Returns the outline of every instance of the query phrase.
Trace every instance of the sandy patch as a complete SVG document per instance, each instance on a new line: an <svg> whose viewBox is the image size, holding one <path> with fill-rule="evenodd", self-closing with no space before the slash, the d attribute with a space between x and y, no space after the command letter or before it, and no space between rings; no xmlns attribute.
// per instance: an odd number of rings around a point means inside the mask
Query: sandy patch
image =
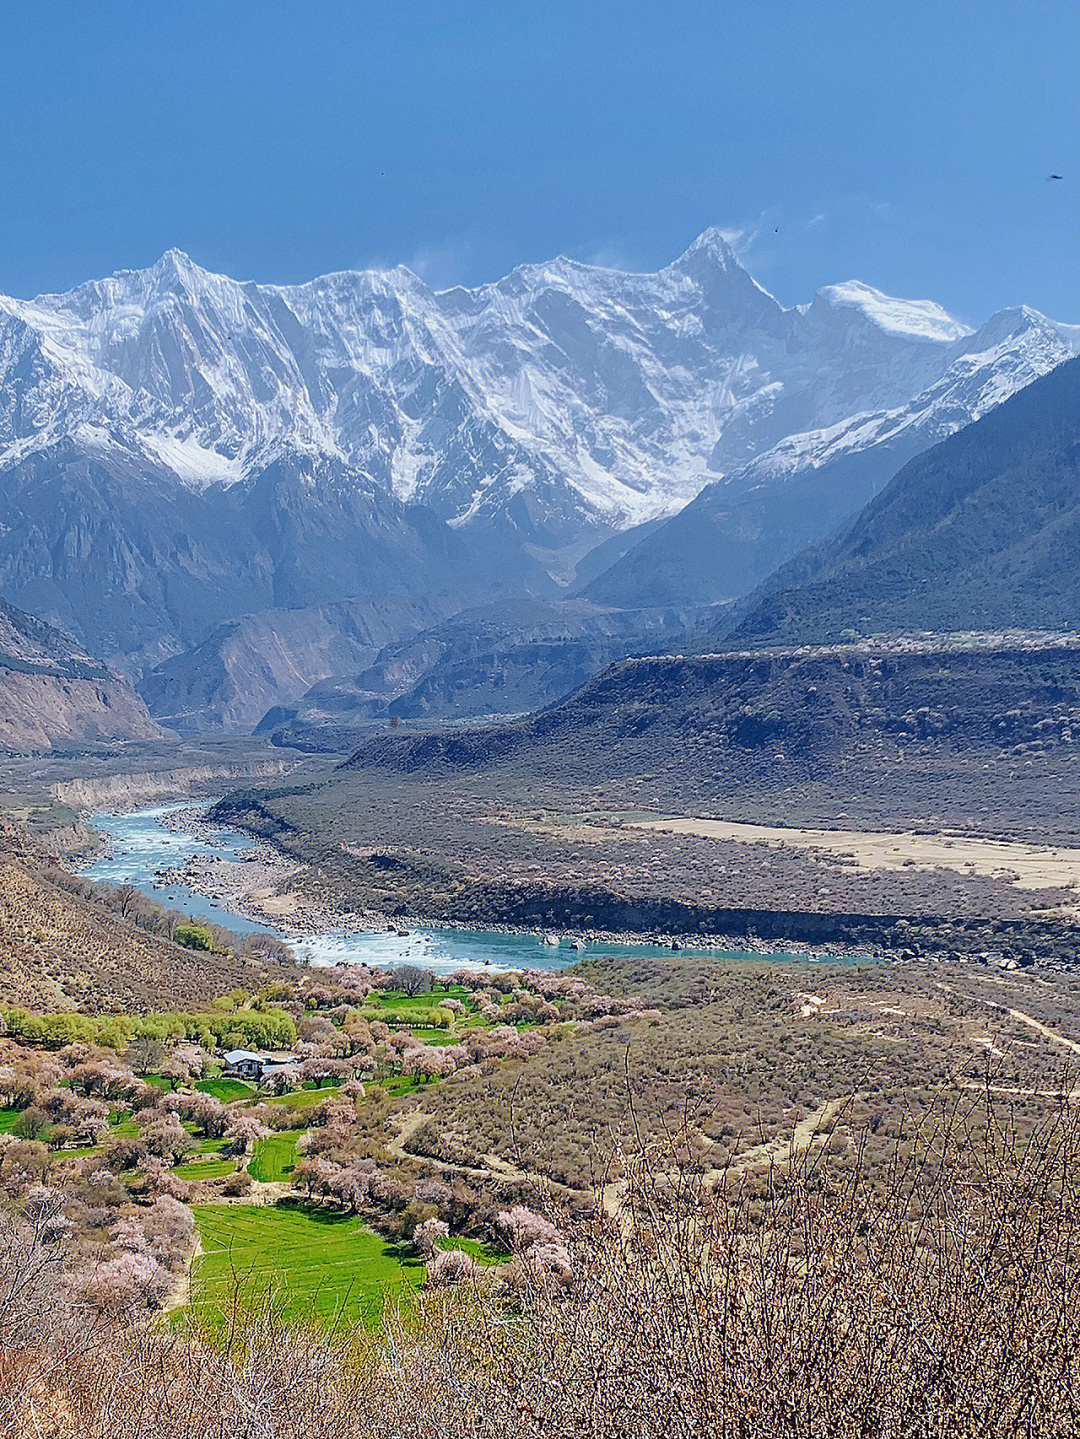
<svg viewBox="0 0 1080 1439"><path fill-rule="evenodd" d="M1004 879L1026 889L1069 887L1080 897L1080 848L1048 847L946 834L937 835L775 827L700 818L666 818L634 821L635 828L745 843L761 843L822 853L862 871L898 870L905 868L923 870L947 869L965 874Z"/></svg>
<svg viewBox="0 0 1080 1439"><path fill-rule="evenodd" d="M282 894L259 892L254 892L249 897L250 902L263 912L275 917L288 917L296 915L300 907L300 896L294 892Z"/></svg>

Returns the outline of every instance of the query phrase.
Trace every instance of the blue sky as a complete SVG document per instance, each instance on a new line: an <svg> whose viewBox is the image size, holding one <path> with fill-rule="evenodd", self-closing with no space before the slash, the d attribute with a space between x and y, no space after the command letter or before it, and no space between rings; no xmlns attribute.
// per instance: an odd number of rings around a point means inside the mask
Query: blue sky
<svg viewBox="0 0 1080 1439"><path fill-rule="evenodd" d="M1060 319L1080 321L1080 20L1074 0L857 3L543 0L351 0L264 0L6 1L0 35L0 290L24 296L151 261L174 244L205 266L243 278L288 282L355 265L408 263L437 285L493 279L520 262L559 254L644 270L664 264L713 223L732 232L750 270L786 304L806 300L821 284L856 277L900 295L933 297L970 321L1022 300Z"/></svg>

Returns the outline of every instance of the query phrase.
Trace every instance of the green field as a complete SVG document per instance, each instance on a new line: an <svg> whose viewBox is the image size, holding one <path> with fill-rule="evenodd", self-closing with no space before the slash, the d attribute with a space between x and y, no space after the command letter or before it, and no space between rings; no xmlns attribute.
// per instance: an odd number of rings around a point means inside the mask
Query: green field
<svg viewBox="0 0 1080 1439"><path fill-rule="evenodd" d="M423 1283L424 1266L364 1226L359 1218L326 1211L252 1206L198 1205L194 1209L204 1253L197 1259L193 1279L195 1313L212 1322L229 1310L234 1294L249 1302L263 1300L271 1293L283 1317L301 1319L314 1317L326 1322L378 1324L386 1297L406 1295Z"/></svg>
<svg viewBox="0 0 1080 1439"><path fill-rule="evenodd" d="M253 1179L263 1182L279 1182L288 1178L296 1164L296 1145L298 1137L298 1132L282 1132L257 1141L248 1169Z"/></svg>
<svg viewBox="0 0 1080 1439"><path fill-rule="evenodd" d="M226 1103L251 1096L254 1092L253 1086L241 1080L230 1078L218 1078L199 1081L194 1086L197 1091L208 1094Z"/></svg>
<svg viewBox="0 0 1080 1439"><path fill-rule="evenodd" d="M0 1134L4 1134L11 1133L22 1111L18 1109L10 1108L8 1109L0 1109Z"/></svg>
<svg viewBox="0 0 1080 1439"><path fill-rule="evenodd" d="M317 1088L305 1088L281 1095L268 1097L267 1102L279 1104L292 1109L306 1109L319 1103L324 1099L332 1096L340 1086L338 1082L333 1082Z"/></svg>
<svg viewBox="0 0 1080 1439"><path fill-rule="evenodd" d="M182 1163L174 1167L172 1171L178 1178L196 1181L218 1179L236 1171L236 1163L234 1159L213 1158Z"/></svg>
<svg viewBox="0 0 1080 1439"><path fill-rule="evenodd" d="M420 1087L419 1082L414 1075L393 1075L381 1080L372 1083L392 1097L399 1097L413 1092Z"/></svg>
<svg viewBox="0 0 1080 1439"><path fill-rule="evenodd" d="M231 1140L224 1137L218 1138L203 1138L197 1141L196 1148L196 1154L218 1153L230 1145Z"/></svg>
<svg viewBox="0 0 1080 1439"><path fill-rule="evenodd" d="M469 993L462 986L452 985L447 987L436 987L425 993L409 996L402 991L371 991L364 999L364 1007L395 1010L412 1008L424 1010L436 1007L443 1001L449 998L454 998L465 1002L469 1000Z"/></svg>

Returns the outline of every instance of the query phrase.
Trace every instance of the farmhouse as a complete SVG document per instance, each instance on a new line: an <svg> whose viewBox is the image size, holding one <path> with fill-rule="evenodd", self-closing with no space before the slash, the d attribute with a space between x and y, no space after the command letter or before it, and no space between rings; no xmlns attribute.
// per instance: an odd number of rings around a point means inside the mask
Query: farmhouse
<svg viewBox="0 0 1080 1439"><path fill-rule="evenodd" d="M264 1052L260 1051L231 1050L223 1054L224 1074L258 1082L270 1077L279 1071L296 1064L296 1057L287 1051Z"/></svg>

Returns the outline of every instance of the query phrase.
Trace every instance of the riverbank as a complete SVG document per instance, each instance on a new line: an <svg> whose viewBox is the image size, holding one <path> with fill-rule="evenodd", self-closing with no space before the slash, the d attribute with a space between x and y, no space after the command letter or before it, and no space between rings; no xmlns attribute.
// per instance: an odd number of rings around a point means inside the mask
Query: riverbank
<svg viewBox="0 0 1080 1439"><path fill-rule="evenodd" d="M1073 888L1041 882L1069 874L1046 870L1043 846L1032 846L1028 873L1005 862L1027 858L988 834L976 837L977 855L929 814L918 826L918 835L940 836L943 865L927 850L911 853L913 830L856 829L848 812L837 810L834 818L849 821L836 844L815 842L828 825L795 823L802 813L790 795L776 801L772 825L748 817L746 796L732 798L731 832L697 832L712 822L655 808L636 784L585 789L551 782L513 785L484 770L419 776L339 769L316 783L231 794L212 808L211 818L278 846L311 867L302 888L333 914L359 911L459 927L682 941L696 952L728 947L746 953L961 959L1000 965L1080 964L1080 935ZM866 852L851 850L852 833L867 837Z"/></svg>
<svg viewBox="0 0 1080 1439"><path fill-rule="evenodd" d="M575 930L516 926L499 922L460 925L430 914L390 915L371 909L347 911L325 905L304 886L307 866L267 841L209 820L207 806L182 803L129 814L95 816L109 837L108 857L82 871L90 877L133 883L159 901L221 924L269 931L314 964L363 963L375 966L417 962L441 971L474 964L511 969L553 969L616 952L652 958L676 951L711 958L828 961L879 960L888 957L883 950L829 944L771 943L755 936L666 932L659 928L635 932L591 927Z"/></svg>
<svg viewBox="0 0 1080 1439"><path fill-rule="evenodd" d="M388 915L373 909L344 912L328 908L302 889L303 876L308 867L265 839L259 839L239 863L194 857L182 872L183 881L206 897L235 904L246 918L295 923L314 934L361 928L390 934L414 930L428 931L447 926L447 917L435 914ZM550 929L515 926L494 920L480 924L452 923L456 931L514 936L539 934L549 947L597 944L616 946L648 945L674 952L696 951L706 956L736 951L760 958L772 955L795 956L809 960L884 960L890 957L884 949L826 942L818 946L794 940L780 944L747 934L711 935L705 945L699 932L609 930L592 927L577 929L561 926ZM207 809L178 811L164 822L169 827L188 832L206 842L230 829L210 821Z"/></svg>

